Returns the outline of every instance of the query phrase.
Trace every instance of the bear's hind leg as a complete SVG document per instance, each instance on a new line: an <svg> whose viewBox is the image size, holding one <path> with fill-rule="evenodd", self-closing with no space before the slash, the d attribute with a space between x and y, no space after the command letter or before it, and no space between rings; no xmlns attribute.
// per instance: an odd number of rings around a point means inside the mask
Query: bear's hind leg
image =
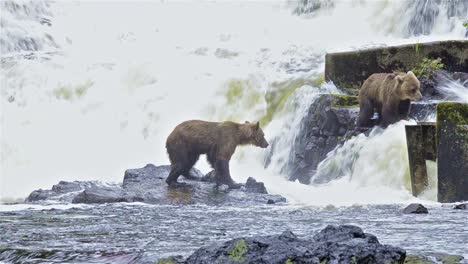
<svg viewBox="0 0 468 264"><path fill-rule="evenodd" d="M199 180L199 177L193 176L195 175L190 174L190 171L195 164L198 160L199 158L199 154L190 154L187 160L187 162L188 163L184 164L184 170L182 173L183 176L187 179L195 180Z"/></svg>
<svg viewBox="0 0 468 264"><path fill-rule="evenodd" d="M179 164L172 164L170 173L169 174L166 180L166 183L169 185L174 185L178 183L177 181L178 177L182 174L183 170L182 166Z"/></svg>

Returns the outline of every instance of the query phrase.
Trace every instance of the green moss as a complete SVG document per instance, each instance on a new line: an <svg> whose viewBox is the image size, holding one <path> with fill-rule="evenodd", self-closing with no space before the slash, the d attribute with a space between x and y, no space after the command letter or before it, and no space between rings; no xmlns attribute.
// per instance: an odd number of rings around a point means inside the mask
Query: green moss
<svg viewBox="0 0 468 264"><path fill-rule="evenodd" d="M285 263L286 264L293 264L294 263L291 259L287 259Z"/></svg>
<svg viewBox="0 0 468 264"><path fill-rule="evenodd" d="M443 102L438 104L436 108L437 112L437 118L438 122L444 120L453 123L457 125L468 125L468 104L461 103L447 102Z"/></svg>
<svg viewBox="0 0 468 264"><path fill-rule="evenodd" d="M428 78L436 71L444 68L444 64L441 62L441 58L434 59L424 58L424 59L412 69L413 73L418 77L424 76L424 77Z"/></svg>
<svg viewBox="0 0 468 264"><path fill-rule="evenodd" d="M464 27L468 27L468 21L464 21L463 24Z"/></svg>
<svg viewBox="0 0 468 264"><path fill-rule="evenodd" d="M351 261L352 264L357 264L357 257L356 256L352 256Z"/></svg>
<svg viewBox="0 0 468 264"><path fill-rule="evenodd" d="M69 101L83 97L91 86L93 85L93 82L89 81L87 81L74 87L70 85L62 86L59 87L54 90L53 91L54 96L59 99L63 99Z"/></svg>
<svg viewBox="0 0 468 264"><path fill-rule="evenodd" d="M421 256L412 255L408 255L407 257L406 255L405 262L403 263L408 264L430 264L433 263L426 258Z"/></svg>
<svg viewBox="0 0 468 264"><path fill-rule="evenodd" d="M322 258L319 260L319 264L327 264L328 262L328 258Z"/></svg>
<svg viewBox="0 0 468 264"><path fill-rule="evenodd" d="M274 114L284 109L284 107L290 96L299 88L307 84L308 82L302 79L294 80L285 82L277 83L273 83L271 89L266 93L265 98L267 105L266 113L260 120L261 125L265 125L269 123L273 118Z"/></svg>
<svg viewBox="0 0 468 264"><path fill-rule="evenodd" d="M415 50L416 54L419 54L420 48L420 44L418 41L415 45Z"/></svg>
<svg viewBox="0 0 468 264"><path fill-rule="evenodd" d="M357 96L346 95L342 94L333 94L331 95L335 98L334 99L332 103L332 107L359 107L359 101Z"/></svg>
<svg viewBox="0 0 468 264"><path fill-rule="evenodd" d="M228 104L232 104L234 103L242 97L244 88L243 89L244 84L242 80L232 80L228 82L228 88L225 94Z"/></svg>
<svg viewBox="0 0 468 264"><path fill-rule="evenodd" d="M228 252L229 256L230 259L237 262L243 262L244 260L244 254L247 253L248 249L247 245L245 241L246 240L241 239L241 240L236 241L232 249Z"/></svg>
<svg viewBox="0 0 468 264"><path fill-rule="evenodd" d="M155 263L160 264L176 264L170 256L169 258L161 259L160 259Z"/></svg>
<svg viewBox="0 0 468 264"><path fill-rule="evenodd" d="M460 264L463 259L463 257L462 256L454 255L446 255L442 256L436 257L438 258L436 259L444 264Z"/></svg>
<svg viewBox="0 0 468 264"><path fill-rule="evenodd" d="M311 84L316 87L320 87L325 81L325 76L323 72L322 74L321 74L314 79L311 80Z"/></svg>

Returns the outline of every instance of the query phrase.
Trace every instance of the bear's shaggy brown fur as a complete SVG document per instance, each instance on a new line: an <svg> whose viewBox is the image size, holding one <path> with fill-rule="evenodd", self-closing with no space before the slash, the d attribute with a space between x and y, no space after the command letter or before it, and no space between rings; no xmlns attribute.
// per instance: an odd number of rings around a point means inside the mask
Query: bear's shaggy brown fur
<svg viewBox="0 0 468 264"><path fill-rule="evenodd" d="M166 140L166 147L171 163L171 171L166 181L170 185L176 185L178 177L181 175L190 179L189 171L197 161L201 154L206 154L209 163L215 170L216 180L217 184L226 184L231 188L239 188L240 186L233 181L230 175L229 168L229 160L234 153L237 146L251 144L263 148L268 147L268 143L264 137L264 134L258 123L254 124L247 122L243 124L228 121L224 122L212 122L197 120L192 120L181 123L175 128Z"/></svg>
<svg viewBox="0 0 468 264"><path fill-rule="evenodd" d="M416 76L410 71L406 73L382 73L372 74L363 84L359 92L359 96L360 110L358 122L358 127L371 127L371 119L375 110L379 115L379 123L383 128L402 119L407 119L410 106L410 101L416 101L421 99L422 95L420 91L420 83Z"/></svg>

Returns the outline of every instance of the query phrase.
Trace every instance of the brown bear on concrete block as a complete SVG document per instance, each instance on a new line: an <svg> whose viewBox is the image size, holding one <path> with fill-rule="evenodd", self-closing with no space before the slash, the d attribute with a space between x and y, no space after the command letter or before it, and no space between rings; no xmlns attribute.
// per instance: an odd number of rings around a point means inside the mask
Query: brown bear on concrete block
<svg viewBox="0 0 468 264"><path fill-rule="evenodd" d="M371 127L371 119L375 111L379 114L379 124L384 128L391 124L403 119L407 119L410 107L410 101L416 101L421 99L422 95L420 91L420 83L416 76L410 71L406 73L382 73L372 74L363 84L359 92L359 96L360 110L358 122L358 127Z"/></svg>
<svg viewBox="0 0 468 264"><path fill-rule="evenodd" d="M235 183L230 176L229 167L229 162L237 146L251 144L263 148L268 147L268 143L264 137L264 134L258 123L254 124L249 123L241 124L229 121L223 122L212 122L197 120L191 120L179 124L172 132L167 139L166 143L166 147L171 163L171 171L166 181L169 185L173 185L177 186L177 180L180 175L190 179L189 171L197 161L201 154L206 154L209 163L215 169L216 181L218 185L225 184L232 188L240 188L240 185Z"/></svg>

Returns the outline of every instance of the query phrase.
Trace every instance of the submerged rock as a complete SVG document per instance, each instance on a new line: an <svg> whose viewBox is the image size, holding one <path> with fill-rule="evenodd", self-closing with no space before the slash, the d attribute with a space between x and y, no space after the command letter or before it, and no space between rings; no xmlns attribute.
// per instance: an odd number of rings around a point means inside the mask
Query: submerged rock
<svg viewBox="0 0 468 264"><path fill-rule="evenodd" d="M208 263L315 263L403 263L406 253L403 249L392 246L380 244L378 240L374 235L365 233L358 226L345 225L340 226L328 226L317 234L311 239L300 239L290 231L286 231L279 235L261 236L237 238L226 242L200 248L187 258L185 263L189 264Z"/></svg>
<svg viewBox="0 0 468 264"><path fill-rule="evenodd" d="M154 204L208 204L212 205L221 204L256 204L279 203L287 201L284 197L277 195L272 195L268 194L263 183L257 181L252 178L249 179L245 187L237 190L233 190L221 187L217 187L210 177L214 179L212 174L205 176L197 169L190 170L190 179L186 179L182 176L178 179L182 184L178 187L169 187L165 181L170 171L170 166L157 166L149 164L144 167L137 169L130 169L125 172L124 178L122 184L100 184L96 182L61 182L50 190L38 190L31 193L25 202L34 202L42 200L58 200L66 202L94 204L125 202L142 202Z"/></svg>
<svg viewBox="0 0 468 264"><path fill-rule="evenodd" d="M464 203L456 205L453 209L467 210L468 208L468 203Z"/></svg>
<svg viewBox="0 0 468 264"><path fill-rule="evenodd" d="M414 203L409 205L403 210L404 215L405 214L427 214L428 212L427 208L422 205L423 204Z"/></svg>
<svg viewBox="0 0 468 264"><path fill-rule="evenodd" d="M454 255L442 253L427 253L427 254L423 256L417 255L408 255L405 260L404 264L436 264L440 263L445 264L461 264L464 258L462 256L458 255Z"/></svg>

